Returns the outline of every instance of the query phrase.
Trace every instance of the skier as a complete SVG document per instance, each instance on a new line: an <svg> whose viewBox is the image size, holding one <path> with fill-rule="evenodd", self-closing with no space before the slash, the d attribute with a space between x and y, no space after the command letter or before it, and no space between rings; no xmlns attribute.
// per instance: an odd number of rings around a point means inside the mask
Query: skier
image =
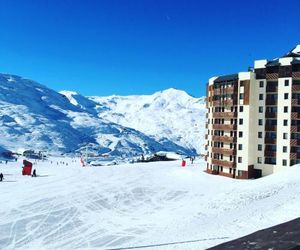
<svg viewBox="0 0 300 250"><path fill-rule="evenodd" d="M33 172L32 177L37 177L36 173L36 169L34 169Z"/></svg>
<svg viewBox="0 0 300 250"><path fill-rule="evenodd" d="M0 182L2 182L3 178L4 180L3 174L4 173L0 173Z"/></svg>
<svg viewBox="0 0 300 250"><path fill-rule="evenodd" d="M191 164L193 164L195 158L193 157L191 157Z"/></svg>

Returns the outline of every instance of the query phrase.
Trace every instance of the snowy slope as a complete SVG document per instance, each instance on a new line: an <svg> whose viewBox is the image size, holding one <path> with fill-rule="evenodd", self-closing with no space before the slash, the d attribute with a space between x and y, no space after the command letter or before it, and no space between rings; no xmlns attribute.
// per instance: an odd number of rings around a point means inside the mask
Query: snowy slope
<svg viewBox="0 0 300 250"><path fill-rule="evenodd" d="M74 152L89 144L89 149L96 153L109 153L114 156L125 158L144 153L162 151L171 151L180 152L184 154L192 154L191 150L184 148L169 140L159 141L144 134L136 130L119 125L114 122L106 120L97 115L102 106L82 96L76 94L76 100L70 102L67 96L59 93L33 81L17 76L4 74L0 74L0 146L10 150L16 150L20 148L39 150L45 150L55 152Z"/></svg>
<svg viewBox="0 0 300 250"><path fill-rule="evenodd" d="M174 89L168 89L151 95L131 96L90 97L90 99L98 103L99 107L99 116L108 120L115 122L124 126L133 128L146 134L151 136L157 140L162 140L166 138L184 147L198 152L199 153L203 152L205 140L204 141L205 129L205 115L206 111L204 98L196 98L189 96L186 92Z"/></svg>
<svg viewBox="0 0 300 250"><path fill-rule="evenodd" d="M239 180L204 174L205 164L202 160L191 167L179 168L180 162L169 162L123 165L111 167L98 167L83 168L79 166L79 160L61 158L55 159L51 158L51 162L38 163L34 166L42 178L21 177L21 163L0 164L0 172L4 173L6 182L0 183L1 190L0 195L0 249L112 249L123 247L167 244L162 246L148 249L203 249L250 233L300 216L300 179L299 174L300 166L295 166L287 170L256 180ZM59 162L69 162L67 166Z"/></svg>

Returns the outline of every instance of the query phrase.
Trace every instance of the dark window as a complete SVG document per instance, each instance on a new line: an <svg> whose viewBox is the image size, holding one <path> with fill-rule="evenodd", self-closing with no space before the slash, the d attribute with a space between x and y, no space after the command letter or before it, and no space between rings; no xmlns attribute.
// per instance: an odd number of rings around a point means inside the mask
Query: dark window
<svg viewBox="0 0 300 250"><path fill-rule="evenodd" d="M288 134L287 133L283 133L283 139L288 139Z"/></svg>
<svg viewBox="0 0 300 250"><path fill-rule="evenodd" d="M240 93L240 100L243 100L244 98L244 94L242 93Z"/></svg>
<svg viewBox="0 0 300 250"><path fill-rule="evenodd" d="M262 132L258 132L258 138L262 138Z"/></svg>
<svg viewBox="0 0 300 250"><path fill-rule="evenodd" d="M259 113L263 113L263 107L261 105L259 108Z"/></svg>
<svg viewBox="0 0 300 250"><path fill-rule="evenodd" d="M284 106L284 113L287 113L288 111L288 107L286 106Z"/></svg>
<svg viewBox="0 0 300 250"><path fill-rule="evenodd" d="M243 119L239 119L239 125L242 125L243 123Z"/></svg>
<svg viewBox="0 0 300 250"><path fill-rule="evenodd" d="M285 82L284 86L289 86L289 80L285 80Z"/></svg>
<svg viewBox="0 0 300 250"><path fill-rule="evenodd" d="M285 146L283 146L283 152L286 153L287 151L287 147Z"/></svg>
<svg viewBox="0 0 300 250"><path fill-rule="evenodd" d="M284 99L288 99L288 93L285 93L284 95Z"/></svg>
<svg viewBox="0 0 300 250"><path fill-rule="evenodd" d="M239 144L238 146L238 150L242 150L242 144Z"/></svg>
<svg viewBox="0 0 300 250"><path fill-rule="evenodd" d="M240 106L239 109L240 112L243 112L243 106Z"/></svg>
<svg viewBox="0 0 300 250"><path fill-rule="evenodd" d="M287 160L283 159L282 164L284 165L282 166L287 166Z"/></svg>
<svg viewBox="0 0 300 250"><path fill-rule="evenodd" d="M238 163L242 163L242 157L238 157Z"/></svg>
<svg viewBox="0 0 300 250"><path fill-rule="evenodd" d="M258 125L263 125L263 120L261 119L258 120Z"/></svg>
<svg viewBox="0 0 300 250"><path fill-rule="evenodd" d="M261 164L262 162L262 158L260 157L257 158L257 163Z"/></svg>
<svg viewBox="0 0 300 250"><path fill-rule="evenodd" d="M285 119L283 122L284 127L285 126L288 126L288 120Z"/></svg>
<svg viewBox="0 0 300 250"><path fill-rule="evenodd" d="M243 137L243 132L241 131L239 131L239 136L240 138Z"/></svg>
<svg viewBox="0 0 300 250"><path fill-rule="evenodd" d="M258 144L258 151L262 151L262 145L260 144Z"/></svg>
<svg viewBox="0 0 300 250"><path fill-rule="evenodd" d="M259 83L259 87L263 88L264 86L264 81L260 81Z"/></svg>
<svg viewBox="0 0 300 250"><path fill-rule="evenodd" d="M263 100L263 94L259 94L259 100Z"/></svg>

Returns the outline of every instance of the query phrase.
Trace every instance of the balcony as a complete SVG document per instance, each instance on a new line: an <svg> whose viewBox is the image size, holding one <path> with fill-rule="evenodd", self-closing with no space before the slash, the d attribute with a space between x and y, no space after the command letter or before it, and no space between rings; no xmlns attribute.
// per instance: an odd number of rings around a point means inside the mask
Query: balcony
<svg viewBox="0 0 300 250"><path fill-rule="evenodd" d="M213 115L214 118L235 118L237 117L237 113L235 112L214 112Z"/></svg>
<svg viewBox="0 0 300 250"><path fill-rule="evenodd" d="M266 151L264 152L265 156L266 157L276 157L276 151Z"/></svg>
<svg viewBox="0 0 300 250"><path fill-rule="evenodd" d="M237 130L237 125L225 124L213 124L213 129L218 130Z"/></svg>
<svg viewBox="0 0 300 250"><path fill-rule="evenodd" d="M221 166L225 167L229 167L234 168L236 167L236 162L232 162L223 160L212 159L212 164Z"/></svg>
<svg viewBox="0 0 300 250"><path fill-rule="evenodd" d="M290 159L293 160L299 160L300 158L300 153L295 153L291 152L290 155Z"/></svg>
<svg viewBox="0 0 300 250"><path fill-rule="evenodd" d="M236 137L224 136L213 136L212 139L212 141L224 142L227 143L233 143L237 141L237 138Z"/></svg>
<svg viewBox="0 0 300 250"><path fill-rule="evenodd" d="M300 146L300 140L295 139L291 139L290 142L290 146Z"/></svg>
<svg viewBox="0 0 300 250"><path fill-rule="evenodd" d="M295 79L300 79L300 72L292 72L292 77Z"/></svg>
<svg viewBox="0 0 300 250"><path fill-rule="evenodd" d="M277 141L277 139L275 138L265 138L265 144L271 144L276 145Z"/></svg>
<svg viewBox="0 0 300 250"><path fill-rule="evenodd" d="M266 112L265 114L265 118L276 118L277 116L277 112Z"/></svg>
<svg viewBox="0 0 300 250"><path fill-rule="evenodd" d="M300 99L292 99L292 105L300 105Z"/></svg>
<svg viewBox="0 0 300 250"><path fill-rule="evenodd" d="M266 105L277 105L277 99L266 99Z"/></svg>
<svg viewBox="0 0 300 250"><path fill-rule="evenodd" d="M292 120L296 119L300 119L300 113L296 112L292 112L291 114L291 118Z"/></svg>
<svg viewBox="0 0 300 250"><path fill-rule="evenodd" d="M269 80L274 80L278 79L279 74L277 73L267 73L266 75L266 79Z"/></svg>
<svg viewBox="0 0 300 250"><path fill-rule="evenodd" d="M300 132L300 127L296 126L291 126L291 133L295 133Z"/></svg>
<svg viewBox="0 0 300 250"><path fill-rule="evenodd" d="M224 148L213 147L212 150L213 153L216 153L225 155L229 156L232 155L236 155L236 150L232 149L228 149Z"/></svg>
<svg viewBox="0 0 300 250"><path fill-rule="evenodd" d="M272 92L277 93L278 91L278 87L276 86L268 86L267 85L266 90L267 93Z"/></svg>
<svg viewBox="0 0 300 250"><path fill-rule="evenodd" d="M293 85L292 88L292 92L300 92L300 85Z"/></svg>
<svg viewBox="0 0 300 250"><path fill-rule="evenodd" d="M276 131L277 130L277 126L273 125L266 125L265 127L265 131Z"/></svg>

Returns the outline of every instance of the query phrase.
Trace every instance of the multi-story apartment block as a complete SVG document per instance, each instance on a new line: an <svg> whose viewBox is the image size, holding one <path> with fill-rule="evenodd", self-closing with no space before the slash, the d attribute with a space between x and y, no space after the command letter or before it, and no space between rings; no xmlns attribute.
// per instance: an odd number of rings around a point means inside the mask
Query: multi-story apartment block
<svg viewBox="0 0 300 250"><path fill-rule="evenodd" d="M241 179L254 178L267 175L300 162L300 44L294 49L280 58L272 60L259 60L254 62L254 68L247 72L241 72L236 74L210 78L207 88L207 132L206 137L207 141L206 150L207 172Z"/></svg>

